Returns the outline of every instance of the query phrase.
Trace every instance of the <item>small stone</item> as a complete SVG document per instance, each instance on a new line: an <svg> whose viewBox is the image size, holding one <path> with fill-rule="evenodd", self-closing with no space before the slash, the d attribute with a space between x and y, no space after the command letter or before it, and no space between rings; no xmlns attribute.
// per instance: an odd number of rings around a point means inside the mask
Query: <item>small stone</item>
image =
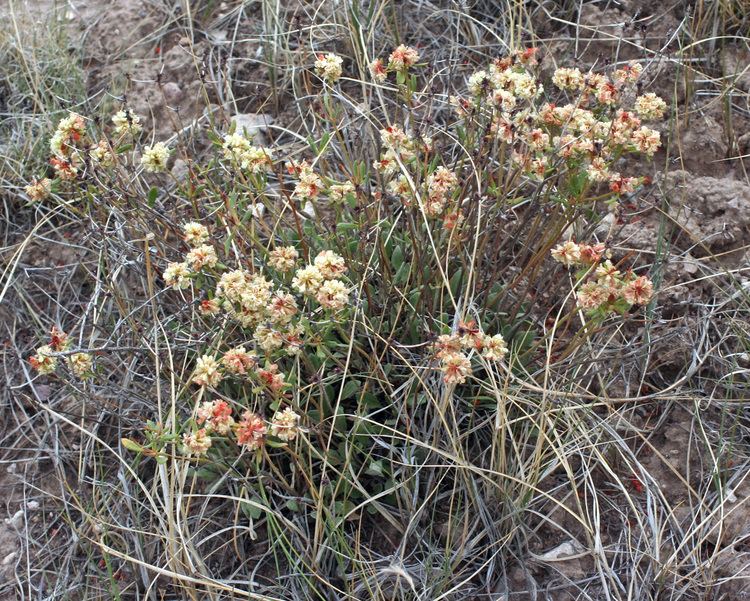
<svg viewBox="0 0 750 601"><path fill-rule="evenodd" d="M184 95L180 87L177 83L172 82L168 82L163 85L163 91L164 97L168 105L177 105L182 100Z"/></svg>

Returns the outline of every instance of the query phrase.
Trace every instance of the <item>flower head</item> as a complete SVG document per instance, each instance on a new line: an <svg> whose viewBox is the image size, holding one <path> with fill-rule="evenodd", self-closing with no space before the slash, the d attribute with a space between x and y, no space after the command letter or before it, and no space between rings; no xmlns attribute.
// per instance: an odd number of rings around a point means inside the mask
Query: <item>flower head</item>
<svg viewBox="0 0 750 601"><path fill-rule="evenodd" d="M197 272L206 267L212 268L216 266L218 262L216 251L213 246L205 244L192 249L186 254L186 262L193 271Z"/></svg>
<svg viewBox="0 0 750 601"><path fill-rule="evenodd" d="M318 290L322 284L325 278L318 267L314 265L309 265L305 267L297 270L292 281L292 286L302 294L307 294L314 295Z"/></svg>
<svg viewBox="0 0 750 601"><path fill-rule="evenodd" d="M136 114L127 109L118 111L112 118L112 123L114 124L115 132L118 135L129 133L134 136L142 131L142 126L140 117Z"/></svg>
<svg viewBox="0 0 750 601"><path fill-rule="evenodd" d="M492 336L484 335L482 354L486 359L493 361L500 361L504 358L508 351L507 345L502 335L498 333Z"/></svg>
<svg viewBox="0 0 750 601"><path fill-rule="evenodd" d="M577 264L581 258L580 246L572 240L569 240L553 248L551 252L553 259L567 266L571 266Z"/></svg>
<svg viewBox="0 0 750 601"><path fill-rule="evenodd" d="M344 259L332 251L328 250L323 250L314 258L314 264L325 279L332 279L344 274L347 270Z"/></svg>
<svg viewBox="0 0 750 601"><path fill-rule="evenodd" d="M196 361L196 365L192 380L192 382L199 386L216 386L222 379L219 362L212 355L204 355Z"/></svg>
<svg viewBox="0 0 750 601"><path fill-rule="evenodd" d="M387 73L386 68L383 62L379 57L370 63L369 68L370 73L372 77L376 82L381 83L385 81L387 77Z"/></svg>
<svg viewBox="0 0 750 601"><path fill-rule="evenodd" d="M232 416L232 409L226 401L220 400L214 401L204 401L198 408L196 412L196 422L199 426L205 424L205 428L207 432L215 432L220 435L224 436L228 434L234 424L234 420Z"/></svg>
<svg viewBox="0 0 750 601"><path fill-rule="evenodd" d="M29 358L30 365L41 375L47 375L53 373L57 367L57 358L51 355L55 351L48 345L44 345L36 349L36 354Z"/></svg>
<svg viewBox="0 0 750 601"><path fill-rule="evenodd" d="M628 303L634 304L645 305L652 298L654 289L651 280L644 276L639 276L625 285L622 290L622 295Z"/></svg>
<svg viewBox="0 0 750 601"><path fill-rule="evenodd" d="M195 432L187 432L182 435L182 443L183 449L186 454L200 456L205 455L212 444L212 440L205 428L201 428Z"/></svg>
<svg viewBox="0 0 750 601"><path fill-rule="evenodd" d="M69 363L72 371L77 377L83 379L91 375L92 369L92 356L88 353L75 353L69 357Z"/></svg>
<svg viewBox="0 0 750 601"><path fill-rule="evenodd" d="M349 298L349 292L347 286L340 280L332 279L334 280L326 280L319 288L316 295L316 300L324 307L329 309L338 310L342 309L348 304Z"/></svg>
<svg viewBox="0 0 750 601"><path fill-rule="evenodd" d="M191 274L190 266L184 262L173 262L168 264L167 269L163 272L163 277L166 285L176 289L185 289L190 285L190 281L189 277Z"/></svg>
<svg viewBox="0 0 750 601"><path fill-rule="evenodd" d="M25 187L25 191L29 198L33 202L38 202L48 197L51 191L51 180L47 178L43 178L39 180L35 180L30 184Z"/></svg>
<svg viewBox="0 0 750 601"><path fill-rule="evenodd" d="M648 93L641 96L637 97L634 106L635 112L644 119L653 120L657 120L662 119L667 108L667 105L665 101L654 93Z"/></svg>
<svg viewBox="0 0 750 601"><path fill-rule="evenodd" d="M255 354L246 350L244 346L240 346L229 350L222 356L222 364L228 373L239 375L245 375L251 369L257 365L257 358Z"/></svg>
<svg viewBox="0 0 750 601"><path fill-rule="evenodd" d="M443 378L446 384L460 384L465 382L467 377L472 372L470 360L463 353L454 353L443 358L441 369L443 373Z"/></svg>
<svg viewBox="0 0 750 601"><path fill-rule="evenodd" d="M416 64L420 57L416 49L402 44L400 45L390 54L389 58L388 67L398 71L402 71L411 67Z"/></svg>
<svg viewBox="0 0 750 601"><path fill-rule="evenodd" d="M267 432L267 428L262 418L256 414L250 411L245 411L240 421L236 426L237 443L242 446L246 446L249 450L253 451L258 449L264 444L264 440Z"/></svg>
<svg viewBox="0 0 750 601"><path fill-rule="evenodd" d="M287 246L285 247L278 247L269 252L268 265L279 272L287 272L294 269L296 262L300 255L294 246Z"/></svg>
<svg viewBox="0 0 750 601"><path fill-rule="evenodd" d="M195 222L188 222L183 225L184 239L186 243L193 247L197 247L206 242L209 238L209 233L207 228L202 224Z"/></svg>
<svg viewBox="0 0 750 601"><path fill-rule="evenodd" d="M170 149L163 142L159 142L151 146L146 146L143 150L141 160L141 164L147 172L157 173L166 171L167 163L171 153Z"/></svg>
<svg viewBox="0 0 750 601"><path fill-rule="evenodd" d="M325 55L320 54L315 62L315 69L317 74L322 78L329 83L334 83L342 76L342 70L343 58L333 53L329 53Z"/></svg>
<svg viewBox="0 0 750 601"><path fill-rule="evenodd" d="M288 442L294 440L297 436L299 432L298 424L301 417L290 408L287 408L282 411L275 413L271 421L271 425L270 432L272 436Z"/></svg>
<svg viewBox="0 0 750 601"><path fill-rule="evenodd" d="M274 393L281 391L286 384L285 379L285 374L280 372L277 364L273 363L262 369L257 369L257 374L261 382L270 389Z"/></svg>

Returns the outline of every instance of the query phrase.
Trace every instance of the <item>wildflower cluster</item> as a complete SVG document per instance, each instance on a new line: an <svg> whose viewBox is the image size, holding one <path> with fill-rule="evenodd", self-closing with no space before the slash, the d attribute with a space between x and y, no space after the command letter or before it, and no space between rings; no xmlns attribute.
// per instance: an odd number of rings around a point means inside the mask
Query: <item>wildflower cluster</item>
<svg viewBox="0 0 750 601"><path fill-rule="evenodd" d="M566 241L552 249L551 254L554 259L566 266L579 268L578 280L583 282L578 289L576 295L578 307L595 314L605 315L612 312L624 313L633 305L646 305L653 296L654 289L652 281L645 276L637 276L629 269L623 274L609 258L605 258L605 248L603 244L580 244L573 241Z"/></svg>
<svg viewBox="0 0 750 601"><path fill-rule="evenodd" d="M76 113L71 113L59 122L56 131L50 141L51 158L50 163L54 169L57 177L63 180L72 180L76 178L83 161L81 150L84 144L86 133L84 120L82 116Z"/></svg>
<svg viewBox="0 0 750 601"><path fill-rule="evenodd" d="M371 62L369 66L370 73L374 80L380 83L384 82L387 78L389 73L394 72L401 74L405 73L419 61L420 55L416 49L402 44L392 51L386 62L379 58Z"/></svg>
<svg viewBox="0 0 750 601"><path fill-rule="evenodd" d="M315 69L317 74L329 84L335 83L342 75L342 68L343 58L333 53L329 53L325 55L320 54L315 62Z"/></svg>
<svg viewBox="0 0 750 601"><path fill-rule="evenodd" d="M467 322L460 322L456 332L451 334L439 336L434 345L435 356L440 362L440 368L443 374L443 379L446 384L463 384L472 373L471 356L480 356L489 361L498 362L502 360L509 350L502 334L488 335L483 333L474 320Z"/></svg>
<svg viewBox="0 0 750 601"><path fill-rule="evenodd" d="M262 448L269 434L284 442L292 442L300 432L300 416L289 407L275 412L267 423L258 413L247 410L243 411L238 421L234 419L232 407L224 399L214 401L203 401L197 408L193 419L186 426L186 430L182 436L182 445L185 453L195 456L204 456L211 447L215 437L223 437L250 451L256 451Z"/></svg>
<svg viewBox="0 0 750 601"><path fill-rule="evenodd" d="M242 133L235 131L226 135L222 147L224 154L224 158L230 161L241 170L247 172L254 174L266 173L271 169L273 162L274 155L273 150L269 148L252 145L250 140Z"/></svg>
<svg viewBox="0 0 750 601"><path fill-rule="evenodd" d="M623 109L623 103L632 93L641 71L640 65L635 63L614 71L610 76L600 73L582 73L578 68L560 68L555 71L551 82L562 92L570 95L570 101L561 105L540 100L544 88L531 68L536 63L523 53L497 60L486 70L476 72L469 78L467 86L470 98L452 97L451 101L463 121L485 120L492 138L510 147L511 160L527 177L541 181L555 173L585 173L589 185L606 184L614 195L632 192L649 178L624 177L612 167L624 153L637 152L650 157L660 148L660 133L642 124L644 120L662 119L667 104L653 93L636 97L632 110Z"/></svg>
<svg viewBox="0 0 750 601"><path fill-rule="evenodd" d="M58 353L65 353L70 350L71 342L68 335L54 325L50 333L50 342L36 349L35 354L29 358L29 363L40 375L48 375L54 373L58 367ZM77 378L86 379L92 375L92 358L89 353L73 353L66 356L68 366Z"/></svg>
<svg viewBox="0 0 750 601"><path fill-rule="evenodd" d="M339 311L349 303L349 286L341 279L347 271L344 259L331 251L321 251L309 265L296 270L291 280L291 286L277 285L264 273L254 273L241 269L229 269L220 263L215 249L209 242L210 236L207 228L194 221L183 225L184 239L189 247L184 261L169 263L163 274L165 284L175 289L186 289L201 274L203 283L212 275L216 282L210 297L201 301L199 307L200 312L207 316L223 314L253 332L253 350L248 351L245 346L238 346L227 351L221 359L207 353L197 360L192 380L198 386L215 387L227 376L245 376L251 373L259 383L274 394L280 394L286 386L285 376L274 361L281 357L299 355L304 343L303 337L308 317L292 290L316 301L324 310ZM296 268L300 253L292 246L274 248L269 252L267 266L282 279ZM262 368L257 353L261 351L266 359Z"/></svg>

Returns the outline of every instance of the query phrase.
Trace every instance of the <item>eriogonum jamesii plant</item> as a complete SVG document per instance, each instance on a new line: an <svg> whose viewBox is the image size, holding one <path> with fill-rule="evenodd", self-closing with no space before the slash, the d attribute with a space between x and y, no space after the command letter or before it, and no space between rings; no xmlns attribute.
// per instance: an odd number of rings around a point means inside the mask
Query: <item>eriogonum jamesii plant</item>
<svg viewBox="0 0 750 601"><path fill-rule="evenodd" d="M517 331L533 298L547 314L568 294L549 285L560 280L561 266L577 270L569 280L578 302L568 310L579 319L596 318L602 323L650 302L654 285L635 265L616 258L609 240L594 238L595 225L608 212L618 213L650 180L646 174L625 173L626 155L650 159L660 147L660 133L646 123L663 118L667 105L654 94L636 94L642 67L634 62L602 73L566 67L542 74L534 48L499 58L467 77L463 93L446 99L446 110L435 110L435 97L420 87L419 50L403 45L370 63L366 73L347 73L344 59L332 53L318 54L310 66L320 85L307 149L260 144L233 127L213 137L216 155L173 190L185 200L178 248L164 246L163 284L171 290L158 299L196 308L195 339L202 341L189 350L191 403L185 404L172 441L194 459L233 445L261 456L267 445L281 447L322 435L337 422L335 405L344 403L351 414L387 406L398 379L415 378L445 393L469 395L488 373L512 373L514 364L532 360L522 343L502 335ZM162 182L179 147L163 141L140 145L142 121L128 109L117 113L103 135L89 136L84 118L74 113L62 120L50 144L56 179L35 181L25 191L32 202L63 192L99 169L130 169L149 182ZM358 77L366 79L370 90L399 99L391 113L372 109L375 144L349 145L345 103L338 104L336 91ZM75 373L91 375L91 361L60 354L59 344L40 347L31 362L40 373L50 374L64 355ZM359 388L334 387L346 377L355 379ZM374 365L393 362L369 380ZM309 400L316 393L326 397L319 403Z"/></svg>

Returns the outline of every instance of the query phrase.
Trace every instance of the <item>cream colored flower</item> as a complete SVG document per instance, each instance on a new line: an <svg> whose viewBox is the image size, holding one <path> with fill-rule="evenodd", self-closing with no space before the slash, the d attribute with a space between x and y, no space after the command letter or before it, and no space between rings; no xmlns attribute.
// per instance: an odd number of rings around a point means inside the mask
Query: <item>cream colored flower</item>
<svg viewBox="0 0 750 601"><path fill-rule="evenodd" d="M186 243L193 247L197 247L206 242L209 238L209 233L207 228L201 224L196 222L188 222L183 225L184 239Z"/></svg>
<svg viewBox="0 0 750 601"><path fill-rule="evenodd" d="M584 84L584 76L578 68L558 68L555 72L552 78L553 84L562 90L575 91L583 90Z"/></svg>
<svg viewBox="0 0 750 601"><path fill-rule="evenodd" d="M325 279L320 271L320 269L314 265L310 265L306 267L298 270L297 271L292 281L293 288L303 294L314 295L318 290Z"/></svg>
<svg viewBox="0 0 750 601"><path fill-rule="evenodd" d="M504 358L508 351L507 345L502 335L498 333L492 336L485 335L483 340L482 351L482 355L487 359L493 361L500 361Z"/></svg>
<svg viewBox="0 0 750 601"><path fill-rule="evenodd" d="M441 369L443 373L443 378L446 384L460 384L465 382L467 377L472 373L470 359L461 353L454 353L443 358Z"/></svg>
<svg viewBox="0 0 750 601"><path fill-rule="evenodd" d="M315 68L318 75L329 83L334 83L341 77L342 73L343 58L333 53L329 53L325 55L320 54L315 62Z"/></svg>
<svg viewBox="0 0 750 601"><path fill-rule="evenodd" d="M290 408L287 408L280 412L276 412L272 418L270 432L272 436L288 442L294 440L297 436L299 432L298 424L301 417Z"/></svg>
<svg viewBox="0 0 750 601"><path fill-rule="evenodd" d="M339 310L345 307L349 301L349 292L347 287L341 280L326 280L321 286L317 292L316 299L323 307L335 310Z"/></svg>
<svg viewBox="0 0 750 601"><path fill-rule="evenodd" d="M551 252L553 259L567 266L571 266L580 262L581 257L580 250L580 246L576 243L572 241L567 241L553 248Z"/></svg>
<svg viewBox="0 0 750 601"><path fill-rule="evenodd" d="M25 191L29 198L33 202L38 202L48 197L51 191L51 180L47 178L43 178L39 180L35 180L30 184L25 187Z"/></svg>
<svg viewBox="0 0 750 601"><path fill-rule="evenodd" d="M164 142L159 142L151 146L146 146L143 150L141 160L141 164L147 172L157 173L166 171L167 167L167 162L170 156L171 151Z"/></svg>
<svg viewBox="0 0 750 601"><path fill-rule="evenodd" d="M129 133L134 136L142 131L142 126L140 117L134 113L128 110L120 110L112 118L112 122L115 127L115 133L118 135Z"/></svg>
<svg viewBox="0 0 750 601"><path fill-rule="evenodd" d="M167 269L163 272L163 277L166 285L176 289L184 289L189 287L191 271L189 265L184 262L173 262L168 264Z"/></svg>
<svg viewBox="0 0 750 601"><path fill-rule="evenodd" d="M333 279L347 272L347 268L344 259L340 256L332 251L328 250L323 250L314 258L314 264L319 270L324 279Z"/></svg>
<svg viewBox="0 0 750 601"><path fill-rule="evenodd" d="M299 257L299 254L295 247L291 246L274 248L269 254L268 265L274 269L281 272L287 272L294 269L296 262Z"/></svg>
<svg viewBox="0 0 750 601"><path fill-rule="evenodd" d="M29 358L29 362L36 371L42 375L47 375L53 373L57 367L57 357L52 356L53 350L49 345L44 345L36 349L35 355Z"/></svg>
<svg viewBox="0 0 750 601"><path fill-rule="evenodd" d="M650 120L657 120L662 119L667 108L667 104L664 100L653 93L648 93L636 98L634 108L640 117Z"/></svg>
<svg viewBox="0 0 750 601"><path fill-rule="evenodd" d="M222 379L222 375L219 369L221 364L211 355L204 355L196 361L196 365L192 380L192 382L200 386L209 386L214 387L219 384Z"/></svg>
<svg viewBox="0 0 750 601"><path fill-rule="evenodd" d="M186 256L186 261L193 271L200 271L205 267L212 268L216 266L218 262L216 251L213 246L204 244L190 250Z"/></svg>
<svg viewBox="0 0 750 601"><path fill-rule="evenodd" d="M206 454L212 443L211 437L207 433L206 429L202 428L193 433L192 432L184 433L182 439L182 444L184 452L190 455L202 456Z"/></svg>
<svg viewBox="0 0 750 601"><path fill-rule="evenodd" d="M82 379L90 375L92 370L92 356L87 353L76 353L70 356L69 361L71 369L76 376Z"/></svg>

